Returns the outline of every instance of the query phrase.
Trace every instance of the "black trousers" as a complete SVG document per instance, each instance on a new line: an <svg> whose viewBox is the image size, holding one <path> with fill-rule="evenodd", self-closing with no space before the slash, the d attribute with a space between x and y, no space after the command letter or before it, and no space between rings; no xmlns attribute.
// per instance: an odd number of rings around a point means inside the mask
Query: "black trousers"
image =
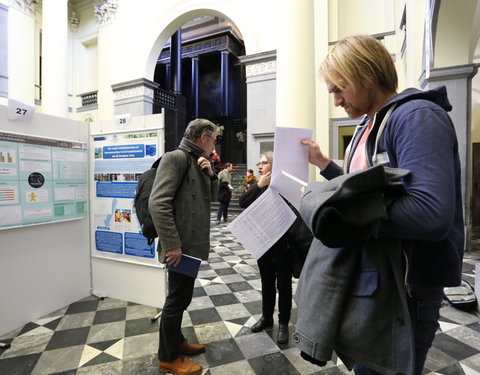
<svg viewBox="0 0 480 375"><path fill-rule="evenodd" d="M273 317L276 299L276 289L278 289L279 297L279 322L287 325L290 319L292 304L292 267L291 262L274 261L273 252L274 251L270 250L258 260L258 264L261 278L262 292L262 312L264 317L268 318Z"/></svg>
<svg viewBox="0 0 480 375"><path fill-rule="evenodd" d="M426 288L419 290L411 290L412 295L407 297L408 308L413 332L415 348L415 375L421 375L427 355L435 337L435 334L439 326L438 320L440 316L439 312L444 295L443 288L440 287L436 288ZM379 373L369 369L358 363L353 367L355 375L380 375Z"/></svg>
<svg viewBox="0 0 480 375"><path fill-rule="evenodd" d="M159 340L158 359L161 361L171 362L175 360L181 355L180 350L180 346L185 339L181 330L181 325L184 311L187 309L192 299L195 279L177 272L168 271L168 294L165 301L162 312L159 329Z"/></svg>

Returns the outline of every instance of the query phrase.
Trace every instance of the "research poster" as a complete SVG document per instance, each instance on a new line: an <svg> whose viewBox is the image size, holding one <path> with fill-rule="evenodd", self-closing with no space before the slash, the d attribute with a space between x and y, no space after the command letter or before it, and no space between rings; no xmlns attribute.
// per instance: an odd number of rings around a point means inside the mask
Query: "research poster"
<svg viewBox="0 0 480 375"><path fill-rule="evenodd" d="M123 260L138 260L142 262L157 264L155 243L148 245L147 239L142 235L140 226L134 210L134 196L138 180L142 173L150 168L159 156L159 131L136 131L130 132L93 136L92 142L93 162L93 178L94 184L92 202L94 249L96 255Z"/></svg>
<svg viewBox="0 0 480 375"><path fill-rule="evenodd" d="M88 161L87 144L85 143L31 136L20 134L0 132L0 229L6 229L21 226L86 218L87 213L88 179Z"/></svg>

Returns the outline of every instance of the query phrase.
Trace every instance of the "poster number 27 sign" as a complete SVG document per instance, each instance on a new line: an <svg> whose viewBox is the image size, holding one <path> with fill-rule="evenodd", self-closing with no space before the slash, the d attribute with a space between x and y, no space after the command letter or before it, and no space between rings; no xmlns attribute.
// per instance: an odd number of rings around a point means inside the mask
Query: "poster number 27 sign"
<svg viewBox="0 0 480 375"><path fill-rule="evenodd" d="M34 116L35 108L32 106L18 101L13 99L8 99L8 119L16 121L25 121L30 122Z"/></svg>

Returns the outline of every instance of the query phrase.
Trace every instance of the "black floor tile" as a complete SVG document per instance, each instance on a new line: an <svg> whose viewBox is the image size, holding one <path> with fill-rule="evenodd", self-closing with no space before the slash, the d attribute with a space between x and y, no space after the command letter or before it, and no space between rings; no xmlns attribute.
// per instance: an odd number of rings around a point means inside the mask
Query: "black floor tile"
<svg viewBox="0 0 480 375"><path fill-rule="evenodd" d="M225 275L236 274L236 271L232 268L224 268L222 269L217 269L215 270L218 275L221 276Z"/></svg>
<svg viewBox="0 0 480 375"><path fill-rule="evenodd" d="M250 301L252 302L247 302L243 304L246 309L253 315L261 314L262 312L262 302L260 301Z"/></svg>
<svg viewBox="0 0 480 375"><path fill-rule="evenodd" d="M228 339L214 342L206 344L205 356L210 368L238 361L245 359L239 347L234 339Z"/></svg>
<svg viewBox="0 0 480 375"><path fill-rule="evenodd" d="M73 369L73 370L64 371L52 374L49 375L76 375L77 371L77 369Z"/></svg>
<svg viewBox="0 0 480 375"><path fill-rule="evenodd" d="M473 348L454 338L444 333L436 334L433 344L435 347L451 357L459 361L479 353L478 350Z"/></svg>
<svg viewBox="0 0 480 375"><path fill-rule="evenodd" d="M0 374L11 375L30 375L32 372L42 353L36 353L34 354L3 359L0 362Z"/></svg>
<svg viewBox="0 0 480 375"><path fill-rule="evenodd" d="M82 368L94 365L117 361L121 361L119 359L106 353L102 353L97 356L83 365Z"/></svg>
<svg viewBox="0 0 480 375"><path fill-rule="evenodd" d="M206 293L204 288L202 287L195 287L193 293L193 298L205 296L207 296L207 293Z"/></svg>
<svg viewBox="0 0 480 375"><path fill-rule="evenodd" d="M41 326L35 323L31 322L27 324L26 324L18 334L18 336L20 336L39 327Z"/></svg>
<svg viewBox="0 0 480 375"><path fill-rule="evenodd" d="M45 350L51 350L73 346L77 345L81 345L85 344L90 330L90 326L84 327L59 331L55 331L47 345Z"/></svg>
<svg viewBox="0 0 480 375"><path fill-rule="evenodd" d="M467 325L467 327L472 329L478 332L480 332L480 322L477 322Z"/></svg>
<svg viewBox="0 0 480 375"><path fill-rule="evenodd" d="M62 319L62 317L60 317L48 323L43 325L45 327L54 331L55 331L58 326L58 325Z"/></svg>
<svg viewBox="0 0 480 375"><path fill-rule="evenodd" d="M285 356L283 353L278 352L270 354L250 359L248 361L257 375L264 374L287 375L301 375L298 371Z"/></svg>
<svg viewBox="0 0 480 375"><path fill-rule="evenodd" d="M138 335L155 332L158 332L159 323L155 322L151 322L150 318L142 318L138 319L128 320L127 319L125 329L125 337L128 337Z"/></svg>
<svg viewBox="0 0 480 375"><path fill-rule="evenodd" d="M92 347L101 351L103 351L107 349L119 341L119 339L115 339L113 340L109 340L101 342L93 343L89 343L88 345Z"/></svg>
<svg viewBox="0 0 480 375"><path fill-rule="evenodd" d="M251 290L254 288L247 282L243 281L241 282L236 282L227 284L227 286L233 291L231 292L235 292L247 290Z"/></svg>
<svg viewBox="0 0 480 375"><path fill-rule="evenodd" d="M230 293L227 294L213 295L210 298L215 306L222 306L241 303L240 302L234 294Z"/></svg>
<svg viewBox="0 0 480 375"><path fill-rule="evenodd" d="M68 308L65 314L65 315L77 313L87 312L94 311L96 310L98 306L99 300L95 299L95 300L80 301L78 302L72 303Z"/></svg>
<svg viewBox="0 0 480 375"><path fill-rule="evenodd" d="M124 308L116 308L107 310L103 310L97 311L94 318L93 325L97 324L101 324L125 320L126 316L126 307L122 307Z"/></svg>
<svg viewBox="0 0 480 375"><path fill-rule="evenodd" d="M203 309L199 310L189 311L189 314L193 325L198 325L202 324L215 322L220 321L222 320L220 316L215 308L206 308L208 309Z"/></svg>

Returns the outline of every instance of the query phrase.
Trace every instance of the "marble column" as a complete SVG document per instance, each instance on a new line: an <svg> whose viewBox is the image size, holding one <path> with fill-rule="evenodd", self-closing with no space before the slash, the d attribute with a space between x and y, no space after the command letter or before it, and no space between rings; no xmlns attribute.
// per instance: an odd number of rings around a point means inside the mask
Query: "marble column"
<svg viewBox="0 0 480 375"><path fill-rule="evenodd" d="M221 51L221 94L222 110L221 112L222 116L229 116L229 52L226 50Z"/></svg>
<svg viewBox="0 0 480 375"><path fill-rule="evenodd" d="M280 0L278 3L279 21L281 25L278 34L278 40L282 42L278 43L276 67L277 78L276 85L276 125L281 126L310 128L315 129L315 81L317 77L315 73L314 34L314 0Z"/></svg>
<svg viewBox="0 0 480 375"><path fill-rule="evenodd" d="M42 102L42 109L44 113L61 117L67 117L68 111L68 73L67 69L68 53L68 0L43 0L42 3Z"/></svg>
<svg viewBox="0 0 480 375"><path fill-rule="evenodd" d="M196 56L191 58L191 67L192 71L191 80L191 87L192 117L197 118L199 114L198 109L198 104L199 82L199 58L200 57Z"/></svg>
<svg viewBox="0 0 480 375"><path fill-rule="evenodd" d="M8 7L0 3L0 97L8 97L8 73L7 69L8 65L8 32L7 34L8 26Z"/></svg>
<svg viewBox="0 0 480 375"><path fill-rule="evenodd" d="M445 85L447 89L448 96L453 108L449 114L453 121L457 135L461 169L462 195L464 206L464 212L465 222L468 236L470 232L470 199L472 186L472 155L471 132L471 121L472 101L471 97L472 87L472 79L476 74L478 70L478 64L468 64L464 65L430 69L430 73L427 79L425 73L421 76L420 81L422 88L427 89Z"/></svg>
<svg viewBox="0 0 480 375"><path fill-rule="evenodd" d="M170 49L170 55L171 69L170 73L171 81L170 80L171 89L174 93L181 94L182 62L181 44L182 42L181 29L179 29L171 36Z"/></svg>
<svg viewBox="0 0 480 375"><path fill-rule="evenodd" d="M171 67L170 63L166 63L168 64L165 64L165 87L162 88L166 90L169 91L171 90Z"/></svg>

